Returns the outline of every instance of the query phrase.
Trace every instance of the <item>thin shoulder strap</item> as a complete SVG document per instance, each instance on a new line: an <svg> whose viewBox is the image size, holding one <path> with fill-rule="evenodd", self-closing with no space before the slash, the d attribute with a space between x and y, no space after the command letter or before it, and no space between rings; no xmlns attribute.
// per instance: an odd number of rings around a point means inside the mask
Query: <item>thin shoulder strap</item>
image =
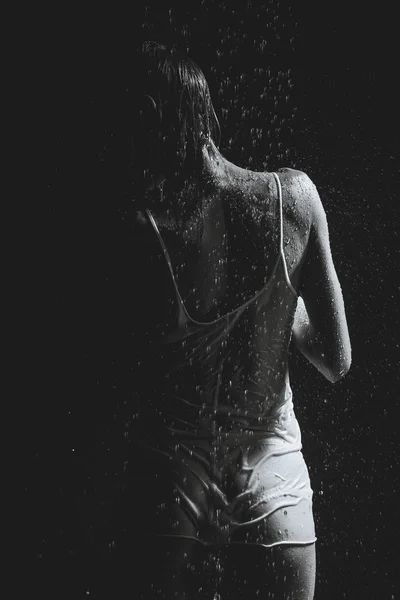
<svg viewBox="0 0 400 600"><path fill-rule="evenodd" d="M172 276L173 275L171 262L170 259L168 252L161 235L158 228L157 224L152 214L149 209L145 209L145 211L159 240L161 246L165 255L168 265L171 271Z"/></svg>
<svg viewBox="0 0 400 600"><path fill-rule="evenodd" d="M297 297L298 293L292 285L289 276L284 252L283 237L283 211L282 188L281 183L277 173L273 172L274 177L276 181L278 190L279 205L280 223L280 254L282 258L284 270L285 277L287 284L291 290L293 294Z"/></svg>
<svg viewBox="0 0 400 600"><path fill-rule="evenodd" d="M157 236L161 246L169 269L176 294L178 299L179 307L179 313L178 320L180 325L186 323L188 319L191 319L187 312L176 282L170 257L167 249L158 227L156 222L152 214L149 209L144 209Z"/></svg>

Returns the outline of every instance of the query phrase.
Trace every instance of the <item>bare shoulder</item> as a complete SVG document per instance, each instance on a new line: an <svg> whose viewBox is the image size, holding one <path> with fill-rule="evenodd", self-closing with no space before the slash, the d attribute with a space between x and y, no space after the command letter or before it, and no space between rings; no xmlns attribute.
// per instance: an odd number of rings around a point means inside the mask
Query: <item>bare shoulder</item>
<svg viewBox="0 0 400 600"><path fill-rule="evenodd" d="M145 215L145 211L143 210L135 210L134 215L134 223L137 227L142 228L147 226L148 222Z"/></svg>
<svg viewBox="0 0 400 600"><path fill-rule="evenodd" d="M151 225L148 217L145 210L141 209L135 209L133 212L131 222L131 226L133 238L138 244L143 244L148 245L154 244L155 236L151 235Z"/></svg>
<svg viewBox="0 0 400 600"><path fill-rule="evenodd" d="M317 188L311 179L305 172L290 168L283 168L278 170L279 177L281 182L283 195L283 207L290 210L299 222L310 226L317 221L325 218L325 213Z"/></svg>
<svg viewBox="0 0 400 600"><path fill-rule="evenodd" d="M283 168L278 170L281 183L283 190L292 198L297 202L301 202L302 207L311 209L319 199L319 197L316 186L307 174L302 171L290 168Z"/></svg>

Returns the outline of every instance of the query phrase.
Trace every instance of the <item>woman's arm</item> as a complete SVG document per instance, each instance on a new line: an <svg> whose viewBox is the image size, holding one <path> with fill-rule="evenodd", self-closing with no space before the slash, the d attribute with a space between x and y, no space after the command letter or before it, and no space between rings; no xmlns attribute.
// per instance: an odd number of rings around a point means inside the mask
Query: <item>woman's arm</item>
<svg viewBox="0 0 400 600"><path fill-rule="evenodd" d="M327 365L325 357L321 343L318 343L318 336L312 333L310 321L303 299L299 296L292 333L295 344L308 361L320 371L330 382L335 383L345 376L350 367L350 360L347 366L344 360L339 370L335 369L334 365Z"/></svg>
<svg viewBox="0 0 400 600"><path fill-rule="evenodd" d="M331 382L338 382L348 371L351 364L351 348L341 287L334 267L330 248L328 227L325 213L316 188L305 174L302 174L303 189L308 196L307 204L311 206L312 214L312 221L310 234L300 278L300 294L293 327L293 338L298 348L309 361Z"/></svg>

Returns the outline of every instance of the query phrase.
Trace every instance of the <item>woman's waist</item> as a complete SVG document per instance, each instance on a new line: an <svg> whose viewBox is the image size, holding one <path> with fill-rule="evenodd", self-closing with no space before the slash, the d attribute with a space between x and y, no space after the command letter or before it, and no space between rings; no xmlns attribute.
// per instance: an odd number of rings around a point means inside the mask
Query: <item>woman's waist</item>
<svg viewBox="0 0 400 600"><path fill-rule="evenodd" d="M142 430L139 435L135 436L131 447L135 464L139 455L146 465L151 461L165 469L176 468L179 463L188 466L202 465L206 470L218 466L223 470L231 465L237 465L246 456L260 455L265 458L272 456L281 456L301 451L301 436L297 421L294 416L290 427L279 426L265 430L244 429L227 431L221 430L200 429L194 433L167 427L161 436L148 435Z"/></svg>
<svg viewBox="0 0 400 600"><path fill-rule="evenodd" d="M136 438L144 438L155 437L159 439L206 441L213 441L222 444L245 445L255 440L266 439L291 441L299 437L299 429L293 406L291 389L288 385L283 392L275 398L267 397L258 399L257 403L248 407L235 405L234 403L205 401L200 398L189 401L183 398L177 397L173 399L163 398L162 406L157 410L149 406L142 413L138 413L132 423Z"/></svg>

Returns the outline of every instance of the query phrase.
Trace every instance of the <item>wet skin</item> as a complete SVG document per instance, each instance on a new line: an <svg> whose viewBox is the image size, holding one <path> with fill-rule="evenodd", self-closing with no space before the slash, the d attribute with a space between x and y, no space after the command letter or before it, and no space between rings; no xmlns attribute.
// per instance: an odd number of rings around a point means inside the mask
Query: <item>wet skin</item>
<svg viewBox="0 0 400 600"><path fill-rule="evenodd" d="M273 260L267 249L273 245L275 215L268 209L277 196L276 184L272 174L255 172L238 167L225 159L212 144L203 150L203 166L200 177L196 175L179 188L172 188L161 174L156 180L163 185L163 201L156 203L152 210L170 255L180 293L190 315L196 320L207 321L212 317L212 308L222 314L235 309L257 293L269 276ZM307 359L331 381L337 381L347 373L351 362L351 350L341 289L333 263L325 212L315 186L306 174L289 168L279 170L283 199L283 216L284 250L290 280L294 288L301 294L293 330L294 340ZM234 240L237 236L234 220L228 223L227 208L236 216L236 222L246 222L255 252L251 263L243 258L243 248ZM142 230L150 227L142 212L138 210L134 227L149 240L153 235ZM152 184L151 195L160 195L160 190ZM249 270L253 270L253 276L248 277Z"/></svg>
<svg viewBox="0 0 400 600"><path fill-rule="evenodd" d="M272 174L254 172L237 167L222 157L215 147L211 144L203 149L201 175L194 174L181 185L172 185L161 173L156 179L156 185L148 184L149 205L169 253L180 294L191 318L204 322L236 309L258 292L268 279L277 256L276 207L277 187ZM299 348L312 364L331 381L338 381L350 368L351 352L342 295L331 255L326 217L316 188L304 172L282 168L279 172L283 196L284 251L290 280L294 288L301 293L293 327L293 337ZM313 544L304 547L282 546L276 549L240 546L228 548L225 554L226 585L235 580L235 589L229 588L226 598L241 597L266 597L273 585L276 599L312 599L315 577L315 549ZM169 569L157 571L165 597L195 598L200 594L198 581L191 583L193 572L202 573L199 543L192 540L164 539L157 541L149 536L140 542L140 561L146 554L141 551L147 547L151 556L160 551L159 564L169 557ZM137 210L134 221L134 233L139 244L137 258L145 272L152 273L151 254L160 251L159 243L142 210ZM249 560L257 566L257 585L253 585L243 567ZM237 241L244 231L251 243L249 251L244 256L243 247ZM139 317L144 320L152 317L151 310L146 318L145 305ZM195 566L187 574L184 565ZM152 582L157 575L152 571Z"/></svg>

